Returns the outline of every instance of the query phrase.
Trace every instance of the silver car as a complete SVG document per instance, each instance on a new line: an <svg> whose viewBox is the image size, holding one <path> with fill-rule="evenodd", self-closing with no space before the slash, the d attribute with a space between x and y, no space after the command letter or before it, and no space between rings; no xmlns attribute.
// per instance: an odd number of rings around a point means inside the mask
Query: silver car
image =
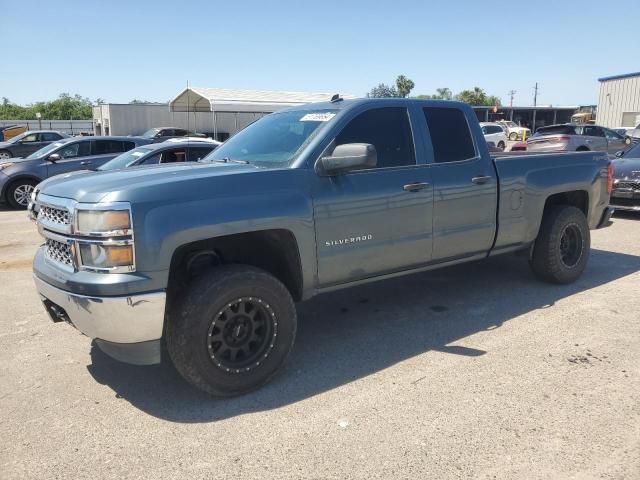
<svg viewBox="0 0 640 480"><path fill-rule="evenodd" d="M627 145L625 137L610 129L594 125L566 124L555 125L539 128L533 136L527 140L527 150L535 152L568 151L604 151L613 154L618 151L623 150Z"/></svg>

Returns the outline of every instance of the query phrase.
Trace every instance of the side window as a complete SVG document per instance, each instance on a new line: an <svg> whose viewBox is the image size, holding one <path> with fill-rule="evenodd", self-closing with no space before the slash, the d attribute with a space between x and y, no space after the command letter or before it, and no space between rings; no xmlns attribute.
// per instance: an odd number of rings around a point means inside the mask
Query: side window
<svg viewBox="0 0 640 480"><path fill-rule="evenodd" d="M130 150L134 148L136 146L134 142L124 141L120 143L122 143L122 149L121 151L125 152Z"/></svg>
<svg viewBox="0 0 640 480"><path fill-rule="evenodd" d="M439 163L452 162L466 160L474 158L476 154L470 130L464 113L460 110L454 108L440 107L425 107L423 109L429 130L434 152L434 162Z"/></svg>
<svg viewBox="0 0 640 480"><path fill-rule="evenodd" d="M93 154L98 155L122 152L122 142L115 140L95 140L94 145Z"/></svg>
<svg viewBox="0 0 640 480"><path fill-rule="evenodd" d="M606 137L610 140L622 140L623 138L621 135L614 131L609 129L603 129Z"/></svg>
<svg viewBox="0 0 640 480"><path fill-rule="evenodd" d="M590 126L585 126L584 129L584 135L591 136L598 136L602 137L605 136L604 133L600 127Z"/></svg>
<svg viewBox="0 0 640 480"><path fill-rule="evenodd" d="M61 136L55 133L50 132L46 132L41 134L41 141L54 141L58 140L62 137Z"/></svg>
<svg viewBox="0 0 640 480"><path fill-rule="evenodd" d="M38 134L33 133L26 136L21 140L20 139L20 143L30 143L37 142L38 140Z"/></svg>
<svg viewBox="0 0 640 480"><path fill-rule="evenodd" d="M80 142L76 142L63 147L56 152L64 159L87 156L90 155L90 141L82 141Z"/></svg>
<svg viewBox="0 0 640 480"><path fill-rule="evenodd" d="M168 150L161 153L161 158L159 163L165 163L184 162L186 159L186 150L183 148L175 148L177 149Z"/></svg>
<svg viewBox="0 0 640 480"><path fill-rule="evenodd" d="M145 159L141 164L142 165L152 165L159 164L160 162L161 154L159 153Z"/></svg>
<svg viewBox="0 0 640 480"><path fill-rule="evenodd" d="M177 136L185 136L189 133L186 130L182 129L175 129L174 131L174 135Z"/></svg>
<svg viewBox="0 0 640 480"><path fill-rule="evenodd" d="M172 129L161 129L156 136L157 137L174 136L174 130Z"/></svg>
<svg viewBox="0 0 640 480"><path fill-rule="evenodd" d="M400 107L387 107L369 110L360 114L348 123L336 138L335 143L339 145L351 143L366 143L374 145L377 152L377 168L385 168L412 165L416 163L411 129L407 109Z"/></svg>
<svg viewBox="0 0 640 480"><path fill-rule="evenodd" d="M198 161L205 157L209 153L214 149L207 147L190 147L188 154L188 161L194 161L192 162Z"/></svg>

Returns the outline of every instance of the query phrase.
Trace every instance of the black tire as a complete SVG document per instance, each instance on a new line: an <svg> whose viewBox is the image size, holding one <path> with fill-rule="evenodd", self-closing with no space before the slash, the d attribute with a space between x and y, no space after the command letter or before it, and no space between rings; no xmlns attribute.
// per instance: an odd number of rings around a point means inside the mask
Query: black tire
<svg viewBox="0 0 640 480"><path fill-rule="evenodd" d="M530 266L537 277L544 281L559 284L566 284L571 283L578 279L586 267L590 251L590 233L588 224L583 212L577 208L572 206L561 205L550 207L545 213L539 233L534 245Z"/></svg>
<svg viewBox="0 0 640 480"><path fill-rule="evenodd" d="M13 157L13 155L10 151L6 150L0 150L0 160L5 160Z"/></svg>
<svg viewBox="0 0 640 480"><path fill-rule="evenodd" d="M499 148L503 150L505 149L505 143L502 141L500 141L497 146Z"/></svg>
<svg viewBox="0 0 640 480"><path fill-rule="evenodd" d="M581 146L577 148L576 151L589 151L591 150L587 147L585 146Z"/></svg>
<svg viewBox="0 0 640 480"><path fill-rule="evenodd" d="M518 137L518 134L515 132L511 132L513 133L510 133L508 138L512 141L516 141Z"/></svg>
<svg viewBox="0 0 640 480"><path fill-rule="evenodd" d="M18 180L12 183L7 189L6 198L10 206L15 209L26 209L29 202L31 192L38 183L37 181L26 179Z"/></svg>
<svg viewBox="0 0 640 480"><path fill-rule="evenodd" d="M294 343L297 326L296 309L290 293L282 283L271 275L257 268L244 265L227 265L215 268L195 278L188 287L182 299L170 312L166 333L168 353L179 373L192 385L214 396L224 397L243 394L256 389L267 383L284 365Z"/></svg>

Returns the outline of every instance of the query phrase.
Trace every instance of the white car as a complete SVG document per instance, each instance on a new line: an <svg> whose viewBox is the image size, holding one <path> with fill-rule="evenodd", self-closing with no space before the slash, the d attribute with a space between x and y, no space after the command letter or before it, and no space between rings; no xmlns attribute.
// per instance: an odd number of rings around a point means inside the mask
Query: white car
<svg viewBox="0 0 640 480"><path fill-rule="evenodd" d="M519 139L523 139L523 135L526 135L526 137L530 137L531 133L530 129L518 125L512 121L500 121L495 123L497 123L505 129L507 133L508 139L514 141Z"/></svg>
<svg viewBox="0 0 640 480"><path fill-rule="evenodd" d="M497 123L487 123L481 122L480 124L484 137L487 142L492 142L494 145L502 150L504 150L506 146L508 138L502 126Z"/></svg>

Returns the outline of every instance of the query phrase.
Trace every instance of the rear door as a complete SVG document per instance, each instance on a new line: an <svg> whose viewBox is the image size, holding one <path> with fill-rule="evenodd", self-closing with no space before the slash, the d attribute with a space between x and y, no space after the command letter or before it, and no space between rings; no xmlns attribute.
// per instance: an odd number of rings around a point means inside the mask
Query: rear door
<svg viewBox="0 0 640 480"><path fill-rule="evenodd" d="M428 155L432 162L431 169L434 188L433 227L433 261L446 261L488 252L492 246L496 229L497 195L497 181L494 168L485 148L481 151L475 141L470 121L462 110L454 107L426 107L422 108L430 142L427 147Z"/></svg>
<svg viewBox="0 0 640 480"><path fill-rule="evenodd" d="M415 149L412 117L405 103L395 105L390 100L386 107L364 108L356 112L335 136L334 145L353 143L367 143L375 146L378 160L377 167L329 177L314 174L313 195L316 235L319 283L324 286L347 282L410 268L428 262L431 257L431 215L433 198L429 168L424 161L422 148Z"/></svg>
<svg viewBox="0 0 640 480"><path fill-rule="evenodd" d="M90 169L95 169L117 156L124 151L127 151L136 145L132 142L109 139L97 139L92 141L91 157L84 159L83 167ZM131 148L125 148L124 144L128 144Z"/></svg>

